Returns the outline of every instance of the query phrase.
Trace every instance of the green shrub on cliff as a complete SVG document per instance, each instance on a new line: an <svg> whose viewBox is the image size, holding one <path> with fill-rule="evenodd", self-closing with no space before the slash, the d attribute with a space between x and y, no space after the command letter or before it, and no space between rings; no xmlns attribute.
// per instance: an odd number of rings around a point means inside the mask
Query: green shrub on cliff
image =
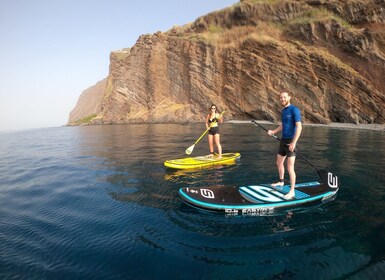
<svg viewBox="0 0 385 280"><path fill-rule="evenodd" d="M293 19L290 23L295 25L296 24L306 24L318 22L332 19L337 21L338 22L343 26L346 28L350 28L350 24L345 20L337 16L337 15L330 11L324 8L320 8L322 9L311 9L302 13L301 15Z"/></svg>
<svg viewBox="0 0 385 280"><path fill-rule="evenodd" d="M208 28L208 31L211 33L220 33L224 30L223 29L222 27L218 25L210 24Z"/></svg>
<svg viewBox="0 0 385 280"><path fill-rule="evenodd" d="M87 124L91 122L91 120L97 116L96 114L91 114L93 115L90 115L78 120L75 122L77 126L78 125L83 124Z"/></svg>

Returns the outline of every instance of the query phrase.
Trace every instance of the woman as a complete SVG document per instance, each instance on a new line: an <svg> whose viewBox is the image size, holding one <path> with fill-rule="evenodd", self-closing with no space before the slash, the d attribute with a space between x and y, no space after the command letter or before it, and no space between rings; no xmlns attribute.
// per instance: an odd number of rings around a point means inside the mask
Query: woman
<svg viewBox="0 0 385 280"><path fill-rule="evenodd" d="M217 109L216 105L212 104L210 108L210 111L206 118L206 129L209 129L208 133L208 137L210 152L210 157L213 157L214 153L214 147L213 142L215 141L216 147L217 145L218 155L218 159L222 158L222 148L220 142L220 138L218 122L223 123L223 119L221 115L217 113Z"/></svg>

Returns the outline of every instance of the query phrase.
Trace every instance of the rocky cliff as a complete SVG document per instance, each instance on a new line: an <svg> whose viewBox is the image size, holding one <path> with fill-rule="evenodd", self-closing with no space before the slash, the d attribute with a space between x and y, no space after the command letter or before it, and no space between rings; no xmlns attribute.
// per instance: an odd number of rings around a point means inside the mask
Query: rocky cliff
<svg viewBox="0 0 385 280"><path fill-rule="evenodd" d="M69 119L74 125L79 124L86 123L90 121L98 115L101 111L101 102L106 85L107 79L98 82L93 86L84 91L80 96L76 105L74 109L70 112Z"/></svg>
<svg viewBox="0 0 385 280"><path fill-rule="evenodd" d="M342 122L349 123L385 123L384 105L385 97L385 0L317 1L273 1L243 0L231 7L205 15L184 26L175 27L166 32L142 35L132 48L111 52L109 74L105 81L103 89L99 87L93 89L94 95L98 96L96 110L82 110L80 100L73 111L84 113L71 114L68 124L74 124L82 118L94 124L157 122L189 122L202 121L212 103L216 104L220 110L227 109L226 119L254 119L278 120L280 115L279 92L285 90L293 93L292 103L300 107L305 122L314 123Z"/></svg>

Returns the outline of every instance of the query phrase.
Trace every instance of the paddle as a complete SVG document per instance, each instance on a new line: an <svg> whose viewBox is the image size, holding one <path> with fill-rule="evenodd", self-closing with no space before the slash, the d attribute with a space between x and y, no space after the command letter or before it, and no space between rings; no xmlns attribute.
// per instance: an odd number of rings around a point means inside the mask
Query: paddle
<svg viewBox="0 0 385 280"><path fill-rule="evenodd" d="M338 188L339 186L339 182L338 177L331 172L323 170L320 170L307 160L306 158L296 151L296 155L300 156L303 160L316 170L322 182L328 185L329 187L334 188ZM253 123L260 127L267 132L268 132L268 130L257 122L258 121L252 120ZM275 135L271 135L277 140L285 145L289 145L283 141L278 137Z"/></svg>
<svg viewBox="0 0 385 280"><path fill-rule="evenodd" d="M195 146L201 139L210 129L213 124L217 122L215 120L209 127L198 139L198 140L194 141L196 142L188 148L187 148L185 152L188 156L189 155L192 153ZM224 110L219 116L218 118L221 118L224 113L227 110Z"/></svg>

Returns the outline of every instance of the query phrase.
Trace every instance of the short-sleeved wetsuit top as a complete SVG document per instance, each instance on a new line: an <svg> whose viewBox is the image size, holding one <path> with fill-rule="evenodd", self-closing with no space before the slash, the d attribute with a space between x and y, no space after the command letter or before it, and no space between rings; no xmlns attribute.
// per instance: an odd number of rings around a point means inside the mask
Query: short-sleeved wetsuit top
<svg viewBox="0 0 385 280"><path fill-rule="evenodd" d="M296 122L300 122L301 121L301 117L300 110L296 107L293 105L289 105L289 106L284 108L282 111L281 119L282 123L282 138L285 139L293 139L296 131Z"/></svg>
<svg viewBox="0 0 385 280"><path fill-rule="evenodd" d="M290 151L288 146L291 142L294 137L296 130L296 122L300 122L301 121L301 117L300 110L296 107L293 105L289 105L289 106L284 108L282 111L281 122L282 120L282 141L279 147L278 152L279 155L284 156L292 157L296 155L296 154L297 146L294 151Z"/></svg>

